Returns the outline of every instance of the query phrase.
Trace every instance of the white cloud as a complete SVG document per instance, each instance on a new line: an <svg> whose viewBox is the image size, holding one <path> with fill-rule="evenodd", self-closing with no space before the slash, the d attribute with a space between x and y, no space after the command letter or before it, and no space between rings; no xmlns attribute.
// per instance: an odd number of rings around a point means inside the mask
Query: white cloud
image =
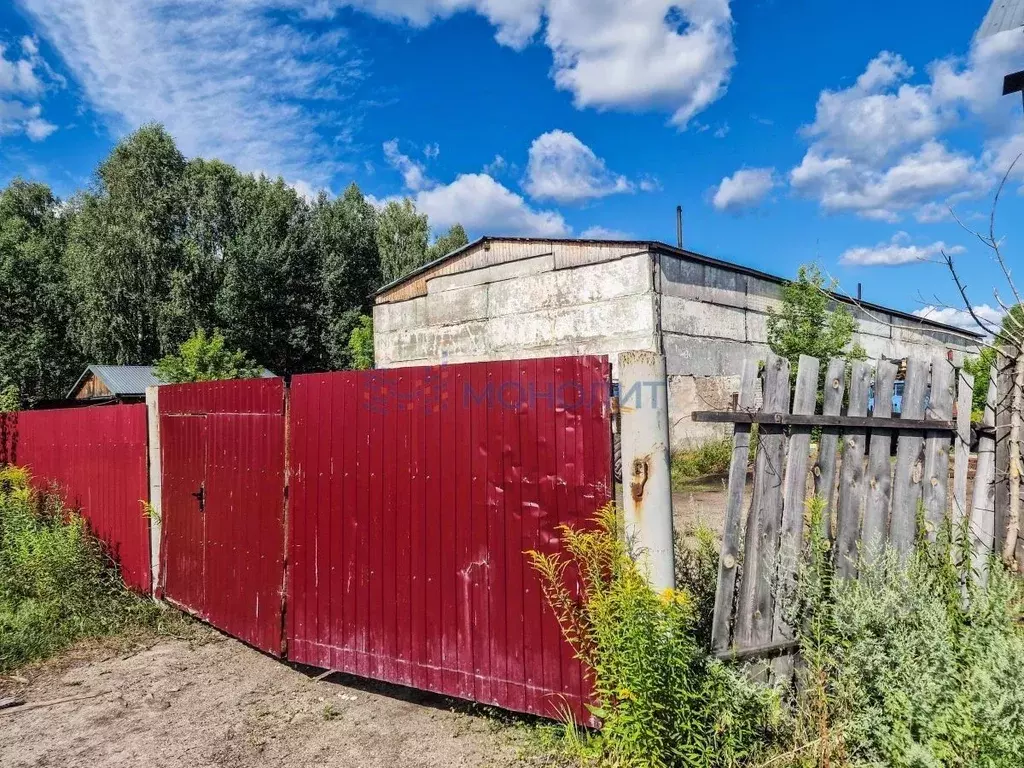
<svg viewBox="0 0 1024 768"><path fill-rule="evenodd" d="M648 174L644 174L639 180L637 185L640 190L644 192L652 192L661 191L663 188L661 181L655 176Z"/></svg>
<svg viewBox="0 0 1024 768"><path fill-rule="evenodd" d="M912 312L917 316L938 322L976 332L985 332L986 329L980 327L968 310L949 307L938 307L930 305ZM984 323L997 327L1001 323L1003 316L1002 310L984 304L972 307L974 312Z"/></svg>
<svg viewBox="0 0 1024 768"><path fill-rule="evenodd" d="M32 118L25 125L25 132L31 141L39 142L43 140L57 130L57 126L41 118Z"/></svg>
<svg viewBox="0 0 1024 768"><path fill-rule="evenodd" d="M286 181L289 185L293 187L299 196L310 202L315 201L321 191L330 192L325 188L321 186L319 187L303 179L299 179L294 181Z"/></svg>
<svg viewBox="0 0 1024 768"><path fill-rule="evenodd" d="M819 151L826 150L841 156L870 162L883 160L901 149L918 144L937 135L943 124L940 105L933 100L928 86L898 85L901 80L913 74L913 70L898 56L889 52L883 52L871 61L852 87L838 91L823 91L818 98L815 121L800 132L814 140Z"/></svg>
<svg viewBox="0 0 1024 768"><path fill-rule="evenodd" d="M341 99L360 70L342 28L316 34L296 16L299 0L194 0L186 4L173 0L22 0L22 6L34 18L42 35L59 52L90 103L120 133L149 121L162 121L187 155L216 156L247 171L263 170L289 178L304 178L317 185L326 184L343 165L337 161L338 142L344 143L356 116L339 114Z"/></svg>
<svg viewBox="0 0 1024 768"><path fill-rule="evenodd" d="M794 188L817 197L822 207L828 212L853 211L865 218L886 221L897 221L903 212L929 205L936 197L971 190L979 192L987 188L990 180L977 166L976 160L968 155L952 152L940 142L930 141L916 151L902 156L896 163L877 169L860 164L847 157L821 157L812 151L807 154L801 164L791 172L790 179ZM925 215L935 209L929 206Z"/></svg>
<svg viewBox="0 0 1024 768"><path fill-rule="evenodd" d="M956 255L966 252L965 247L956 245L950 246L940 240L927 245L916 245L911 243L909 234L901 231L896 233L888 242L871 247L855 247L847 250L840 256L840 262L847 265L870 266L891 266L933 260L943 254Z"/></svg>
<svg viewBox="0 0 1024 768"><path fill-rule="evenodd" d="M513 192L486 173L461 174L450 184L440 184L428 178L422 165L400 151L397 138L383 144L385 155L390 165L402 173L405 187L417 209L428 216L433 230L438 231L457 223L474 233L494 235L513 235L547 237L561 237L569 234L571 229L559 212L532 208L520 195ZM367 199L379 209L392 200L399 200L402 196L378 198L368 194ZM498 163L500 155L492 165L504 167L504 161Z"/></svg>
<svg viewBox="0 0 1024 768"><path fill-rule="evenodd" d="M737 171L731 176L723 178L713 194L712 203L718 211L737 211L757 207L777 184L775 168L768 168L745 168Z"/></svg>
<svg viewBox="0 0 1024 768"><path fill-rule="evenodd" d="M915 217L918 222L923 223L935 223L951 219L951 217L948 205L936 202L932 202L922 205L915 213Z"/></svg>
<svg viewBox="0 0 1024 768"><path fill-rule="evenodd" d="M57 126L41 117L42 109L39 99L50 86L62 86L62 80L56 76L39 54L38 46L34 39L26 36L19 41L20 55L8 44L0 42L0 136L25 135L32 141L41 141L57 130Z"/></svg>
<svg viewBox="0 0 1024 768"><path fill-rule="evenodd" d="M600 225L596 225L586 229L581 232L580 237L584 239L630 241L636 238L631 234L622 230L607 228Z"/></svg>
<svg viewBox="0 0 1024 768"><path fill-rule="evenodd" d="M617 193L633 191L633 184L623 176L612 173L606 167L605 162L573 134L559 129L543 134L533 141L529 151L529 158L524 188L533 198L568 203L580 202Z"/></svg>
<svg viewBox="0 0 1024 768"><path fill-rule="evenodd" d="M555 58L554 78L557 86L573 93L577 107L651 108L660 107L672 110L671 123L685 129L689 120L724 94L735 59L732 35L732 20L728 0L635 0L631 2L592 2L588 0L549 0L547 7L546 41Z"/></svg>
<svg viewBox="0 0 1024 768"><path fill-rule="evenodd" d="M468 230L476 233L501 236L565 237L572 230L557 211L533 209L520 195L514 193L486 174L462 174L449 184L418 192L413 199L417 208L428 215L432 228L443 229L459 222Z"/></svg>
<svg viewBox="0 0 1024 768"><path fill-rule="evenodd" d="M435 159L439 156L440 152L440 148L439 144L435 142L435 143L426 145L423 150L424 156L430 159Z"/></svg>
<svg viewBox="0 0 1024 768"><path fill-rule="evenodd" d="M389 165L401 173L405 187L411 191L417 191L431 185L431 181L427 178L424 166L403 153L399 150L398 139L393 139L383 143L384 153Z"/></svg>
<svg viewBox="0 0 1024 768"><path fill-rule="evenodd" d="M1007 32L974 43L967 57L950 57L929 64L927 81L915 85L909 82L915 71L898 54L881 52L849 88L820 92L814 121L800 131L811 143L801 163L790 171L790 182L798 192L817 199L826 212L849 211L869 219L896 221L909 212L922 222L941 220L947 202L978 195L991 187L1000 168L1005 171L1010 153L1021 135L1019 116L1010 117L1011 105L1000 97L998 85L1004 73L1024 68L1024 34ZM949 148L946 136L970 123L991 135L981 157Z"/></svg>
<svg viewBox="0 0 1024 768"><path fill-rule="evenodd" d="M22 57L11 51L8 59L9 47L0 41L0 93L7 93L25 96L35 96L43 90L43 82L36 70L40 67L40 61L38 57L38 51L31 38L26 37L21 41Z"/></svg>
<svg viewBox="0 0 1024 768"><path fill-rule="evenodd" d="M483 168L484 173L491 176L496 176L501 174L508 168L508 164L504 157L500 155L495 155L494 159L489 163L485 164Z"/></svg>
<svg viewBox="0 0 1024 768"><path fill-rule="evenodd" d="M339 0L337 5L349 5L388 19L399 19L420 26L464 10L474 10L496 26L498 42L520 50L544 27L544 41L554 57L553 77L557 87L573 93L576 106L638 110L661 109L671 112L671 123L685 129L689 120L724 94L735 60L729 0L635 0L623 2L585 0L347 0Z"/></svg>
<svg viewBox="0 0 1024 768"><path fill-rule="evenodd" d="M519 50L530 42L539 29L545 0L323 0L323 5L332 7L345 6L353 7L387 20L406 22L414 26L425 27L437 19L447 18L460 11L474 10L485 17L497 28L496 37L500 43Z"/></svg>

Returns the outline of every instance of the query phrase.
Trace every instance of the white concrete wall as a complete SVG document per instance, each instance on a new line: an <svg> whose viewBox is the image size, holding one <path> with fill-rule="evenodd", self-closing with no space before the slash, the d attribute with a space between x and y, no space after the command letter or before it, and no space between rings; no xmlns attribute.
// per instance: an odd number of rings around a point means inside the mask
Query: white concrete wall
<svg viewBox="0 0 1024 768"><path fill-rule="evenodd" d="M694 423L689 416L694 411L727 409L736 390L744 358L763 358L767 353L767 311L781 307L781 287L778 283L713 265L662 254L660 261L661 318L669 378L670 424L674 449L728 434L729 427ZM889 313L850 307L860 326L854 340L863 346L871 359L919 356L931 357L950 348L953 352L958 365L965 351L973 351L973 345L965 338Z"/></svg>
<svg viewBox="0 0 1024 768"><path fill-rule="evenodd" d="M729 432L727 427L693 424L691 411L728 408L745 359L767 355L767 310L781 305L781 284L729 268L665 254L655 258L642 244L577 244L554 241L501 241L419 278L418 286L399 286L374 307L376 361L379 367L388 367L581 354L608 354L616 371L618 353L632 349L657 351L663 345L669 379L670 423L674 448ZM936 352L953 349L958 360L972 345L963 338L887 313L852 308L860 324L856 339L871 357L935 356ZM662 331L660 345L658 335L659 315Z"/></svg>
<svg viewBox="0 0 1024 768"><path fill-rule="evenodd" d="M650 254L644 252L619 257L619 250L608 252L609 260L575 259L574 266L558 269L559 253L549 253L428 279L424 296L397 302L377 304L374 308L376 362L379 368L500 359L607 353L615 364L619 352L635 349L656 351L655 298Z"/></svg>

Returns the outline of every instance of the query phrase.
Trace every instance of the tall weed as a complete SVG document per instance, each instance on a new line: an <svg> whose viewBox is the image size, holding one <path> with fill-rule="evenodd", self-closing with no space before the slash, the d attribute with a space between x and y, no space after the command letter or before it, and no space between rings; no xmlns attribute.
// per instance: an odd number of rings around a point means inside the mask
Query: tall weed
<svg viewBox="0 0 1024 768"><path fill-rule="evenodd" d="M816 535L812 540L810 561L801 576L798 598L800 647L804 663L794 717L797 740L790 764L803 766L848 765L908 767L983 766L990 768L1021 766L1024 753L1024 633L1017 622L1024 605L1022 582L993 559L987 586L976 586L969 564L958 559L957 552L970 551L968 533L944 531L936 544L921 540L909 558L882 547L868 562L862 562L858 580L834 580L829 547Z"/></svg>
<svg viewBox="0 0 1024 768"><path fill-rule="evenodd" d="M728 473L732 456L733 446L731 437L712 440L689 448L677 451L672 455L671 466L671 474L673 485L679 487L703 477L724 475Z"/></svg>
<svg viewBox="0 0 1024 768"><path fill-rule="evenodd" d="M719 565L719 545L716 531L703 523L699 523L677 535L675 547L675 586L686 591L691 597L693 608L692 627L695 639L701 647L710 648Z"/></svg>
<svg viewBox="0 0 1024 768"><path fill-rule="evenodd" d="M614 506L603 509L593 530L561 529L566 557L531 553L533 565L541 575L546 596L561 624L564 634L588 670L597 704L592 711L604 723L595 752L614 764L626 766L740 766L762 753L779 721L778 701L772 691L748 682L742 676L709 656L696 638L694 597L684 588L655 594L619 534L619 520ZM581 589L579 597L570 584L578 577ZM593 746L582 756L595 754Z"/></svg>
<svg viewBox="0 0 1024 768"><path fill-rule="evenodd" d="M65 507L57 496L32 491L27 471L16 467L0 468L0 672L10 670L27 662L53 654L80 637L110 634L138 624L155 622L160 612L156 606L128 591L98 542L91 536L83 519Z"/></svg>

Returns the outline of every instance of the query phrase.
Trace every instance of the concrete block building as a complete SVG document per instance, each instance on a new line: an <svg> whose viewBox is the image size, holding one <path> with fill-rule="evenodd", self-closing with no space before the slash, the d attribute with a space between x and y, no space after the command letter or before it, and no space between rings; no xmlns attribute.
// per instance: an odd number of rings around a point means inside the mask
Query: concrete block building
<svg viewBox="0 0 1024 768"><path fill-rule="evenodd" d="M608 354L616 370L618 353L635 349L665 353L669 379L670 421L674 448L705 439L721 427L691 422L691 411L726 408L736 388L743 360L767 354L767 309L780 306L782 278L657 242L529 239L484 237L380 289L374 302L375 360L380 368L561 355ZM850 308L860 324L856 338L872 359L952 354L955 360L977 349L978 334L862 301Z"/></svg>

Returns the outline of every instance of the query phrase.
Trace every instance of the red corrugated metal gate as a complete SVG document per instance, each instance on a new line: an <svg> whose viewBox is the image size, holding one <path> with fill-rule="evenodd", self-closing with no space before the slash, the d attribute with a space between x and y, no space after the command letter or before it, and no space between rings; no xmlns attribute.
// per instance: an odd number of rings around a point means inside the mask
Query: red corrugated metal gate
<svg viewBox="0 0 1024 768"><path fill-rule="evenodd" d="M587 525L611 498L610 367L605 357L581 357L296 376L288 394L288 525L284 524L285 470L285 393L281 379L163 387L159 395L163 474L162 578L165 596L211 623L262 650L282 654L282 609L290 660L547 716L568 704L580 719L590 719L583 705L589 695L581 667L564 641L524 552L558 550L560 524ZM287 550L287 600L281 597Z"/></svg>
<svg viewBox="0 0 1024 768"><path fill-rule="evenodd" d="M611 438L608 405L610 369L606 358L582 357L301 376L292 379L291 410L289 588L287 627L291 660L551 717L568 703L581 719L590 719L582 704L588 695L581 667L562 638L554 615L544 604L539 582L524 554L526 550L555 551L559 546L559 524L586 525L611 497Z"/></svg>
<svg viewBox="0 0 1024 768"><path fill-rule="evenodd" d="M284 384L280 378L160 387L159 400L163 485L161 557L162 593L168 599L219 628L260 649L276 655L282 655L282 596L284 573L284 473L285 447Z"/></svg>

